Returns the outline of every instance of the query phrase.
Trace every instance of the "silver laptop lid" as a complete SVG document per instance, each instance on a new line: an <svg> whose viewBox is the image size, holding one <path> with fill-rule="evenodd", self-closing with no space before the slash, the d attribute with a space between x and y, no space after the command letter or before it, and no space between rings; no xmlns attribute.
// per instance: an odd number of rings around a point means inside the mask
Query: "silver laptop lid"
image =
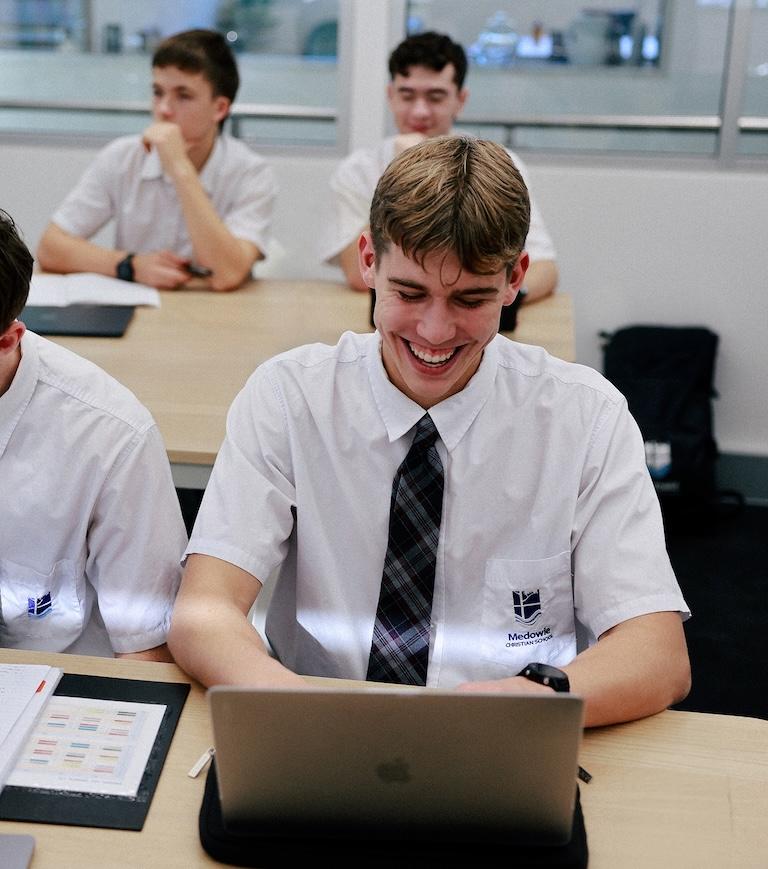
<svg viewBox="0 0 768 869"><path fill-rule="evenodd" d="M571 835L584 701L573 695L515 695L387 689L260 689L218 686L209 691L222 815L230 828L259 828L263 833L343 836L387 833L404 837L447 836L457 839L508 838L552 844L566 842Z"/></svg>

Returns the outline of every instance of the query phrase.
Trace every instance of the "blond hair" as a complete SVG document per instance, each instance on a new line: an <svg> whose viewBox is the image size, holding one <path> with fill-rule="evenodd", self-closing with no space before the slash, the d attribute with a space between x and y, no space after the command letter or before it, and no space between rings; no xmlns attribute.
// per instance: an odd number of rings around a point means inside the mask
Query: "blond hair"
<svg viewBox="0 0 768 869"><path fill-rule="evenodd" d="M508 153L496 143L466 137L446 136L432 139L408 149L392 161L378 182L371 206L370 225L374 252L379 258L392 242L423 266L425 256L435 253L455 256L462 268L476 274L494 274L504 269L511 270L523 249L530 222L530 204L526 185Z"/></svg>

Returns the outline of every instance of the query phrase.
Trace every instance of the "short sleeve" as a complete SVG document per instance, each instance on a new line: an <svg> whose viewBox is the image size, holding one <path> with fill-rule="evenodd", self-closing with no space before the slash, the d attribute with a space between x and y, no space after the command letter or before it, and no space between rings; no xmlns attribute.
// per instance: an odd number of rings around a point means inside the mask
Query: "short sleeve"
<svg viewBox="0 0 768 869"><path fill-rule="evenodd" d="M582 475L581 486L577 501L573 539L574 603L578 620L589 630L591 643L608 629L630 618L654 612L677 611L685 617L690 615L673 572L666 549L660 506L645 461L642 436L623 399L606 404L593 433Z"/></svg>
<svg viewBox="0 0 768 869"><path fill-rule="evenodd" d="M360 234L368 225L372 198L378 178L378 170L374 153L359 151L349 156L337 167L330 180L332 203L324 236L322 252L323 261L330 265L339 265L339 255L349 244L357 240Z"/></svg>
<svg viewBox="0 0 768 869"><path fill-rule="evenodd" d="M81 238L88 239L97 233L117 212L117 196L119 161L118 153L123 145L123 140L116 140L101 150L92 163L85 171L76 185L52 216L52 222L66 232Z"/></svg>
<svg viewBox="0 0 768 869"><path fill-rule="evenodd" d="M229 231L236 237L252 243L261 251L262 256L266 255L271 236L271 228L275 201L278 191L278 186L272 169L262 158L256 158L243 170L236 186L237 194L222 217Z"/></svg>
<svg viewBox="0 0 768 869"><path fill-rule="evenodd" d="M287 421L279 390L262 365L252 376L234 401L228 413L225 439L217 456L186 553L208 554L234 564L263 582L285 558L294 524L296 496Z"/></svg>
<svg viewBox="0 0 768 869"><path fill-rule="evenodd" d="M532 190L529 171L524 162L514 152L508 152L523 178L529 190L531 208L530 225L525 248L529 255L531 262L556 259L556 249L544 221L543 217Z"/></svg>
<svg viewBox="0 0 768 869"><path fill-rule="evenodd" d="M136 433L123 450L106 478L96 503L88 533L87 578L95 589L101 614L114 651L120 653L136 652L155 647L166 641L173 604L179 587L181 571L180 560L186 541L186 534L165 448L156 425Z"/></svg>

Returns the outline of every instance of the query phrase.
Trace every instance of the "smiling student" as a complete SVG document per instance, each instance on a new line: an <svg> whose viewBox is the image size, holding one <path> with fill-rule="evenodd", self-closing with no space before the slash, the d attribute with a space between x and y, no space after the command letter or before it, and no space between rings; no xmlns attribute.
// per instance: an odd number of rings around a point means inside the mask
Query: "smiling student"
<svg viewBox="0 0 768 869"><path fill-rule="evenodd" d="M645 465L643 441L622 396L595 371L550 357L543 349L515 343L497 333L502 306L511 304L525 278L529 201L525 184L505 150L493 143L446 136L412 147L391 163L379 182L358 252L362 278L376 289L375 334L344 334L335 347L315 344L283 353L256 370L229 410L227 429L187 551L187 562L168 642L180 666L205 683L302 684L298 673L473 690L528 692L572 689L585 697L587 725L633 719L659 711L687 694L690 672L681 621L688 613L667 557L658 502ZM274 658L246 616L263 587L271 594L265 629Z"/></svg>
<svg viewBox="0 0 768 869"><path fill-rule="evenodd" d="M327 263L340 266L350 287L362 291L367 290L357 265L357 243L361 233L366 229L371 200L377 181L390 161L405 149L427 138L450 134L454 123L462 111L469 94L465 84L468 63L463 47L443 34L428 32L409 37L396 47L389 59L390 82L387 91L388 103L398 134L387 138L376 147L358 149L343 160L334 173L330 183L334 206L327 224L323 255ZM552 293L557 286L558 276L555 248L536 203L531 201L531 226L526 243L529 266L523 289L525 302L536 301ZM527 183L527 171L517 155L509 153Z"/></svg>
<svg viewBox="0 0 768 869"><path fill-rule="evenodd" d="M195 277L205 277L212 290L233 290L249 277L254 263L265 256L276 189L271 168L242 142L221 132L240 84L234 57L222 34L209 30L189 30L170 37L160 44L152 57L153 121L140 136L123 136L104 148L53 216L38 246L37 258L43 269L55 272L95 272L166 289L176 289ZM89 240L110 220L115 220L114 248L101 247Z"/></svg>

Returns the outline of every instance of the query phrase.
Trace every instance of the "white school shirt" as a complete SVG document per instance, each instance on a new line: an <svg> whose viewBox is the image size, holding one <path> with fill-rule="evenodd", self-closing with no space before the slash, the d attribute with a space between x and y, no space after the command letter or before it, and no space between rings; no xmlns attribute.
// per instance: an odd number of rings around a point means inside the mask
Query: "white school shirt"
<svg viewBox="0 0 768 869"><path fill-rule="evenodd" d="M376 186L381 176L395 155L395 143L397 136L384 139L377 147L358 149L346 157L335 170L329 183L333 194L333 208L329 211L322 244L322 260L331 265L339 265L339 255L351 242L356 241L364 227L368 226L371 203ZM530 226L525 248L532 262L556 259L556 250L532 193L528 170L520 158L511 151L507 151L528 187L531 205Z"/></svg>
<svg viewBox="0 0 768 869"><path fill-rule="evenodd" d="M139 135L117 138L101 151L52 217L52 222L69 234L89 239L111 219L115 221L115 247L141 254L166 248L185 258L192 258L193 250L174 183L164 174L156 149L146 153ZM222 133L217 138L212 151L200 174L200 180L217 213L232 234L255 245L265 255L270 237L270 226L277 187L272 170L265 161L242 142Z"/></svg>
<svg viewBox="0 0 768 869"><path fill-rule="evenodd" d="M22 359L10 387L0 398L0 647L99 654L142 651L165 642L180 577L179 559L187 540L163 442L149 413L128 390L96 366L61 347L28 331L22 339Z"/></svg>
<svg viewBox="0 0 768 869"><path fill-rule="evenodd" d="M658 502L645 463L642 439L622 396L594 370L555 359L540 348L521 345L497 335L486 349L478 371L462 391L431 408L445 475L445 491L438 549L427 684L449 688L464 680L502 678L516 674L530 660L565 666L585 644L624 620L654 611L688 612L667 557ZM276 656L297 673L365 679L387 542L392 480L410 445L423 410L392 385L381 363L379 335L344 334L336 347L312 344L275 357L255 371L229 410L226 435L205 494L187 553L205 553L236 565L261 580L272 595L265 629Z"/></svg>

